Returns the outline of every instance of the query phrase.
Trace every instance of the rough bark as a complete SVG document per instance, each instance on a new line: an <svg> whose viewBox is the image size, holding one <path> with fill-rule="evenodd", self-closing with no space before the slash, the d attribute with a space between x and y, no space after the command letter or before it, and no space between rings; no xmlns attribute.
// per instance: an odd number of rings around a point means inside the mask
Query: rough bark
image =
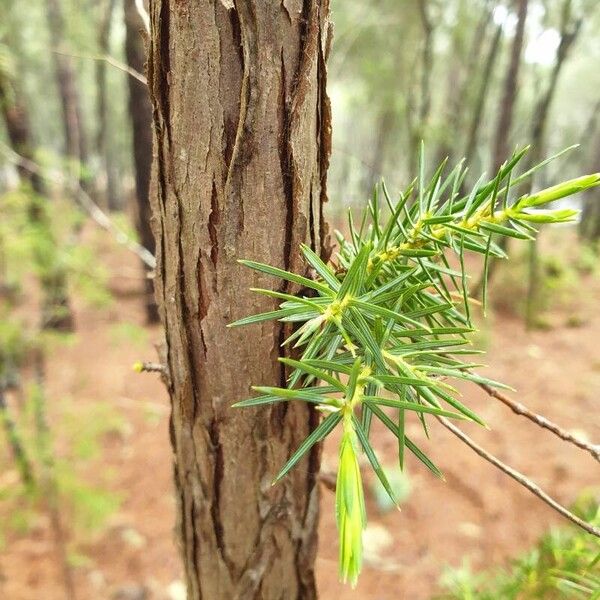
<svg viewBox="0 0 600 600"><path fill-rule="evenodd" d="M504 83L503 93L499 111L492 157L492 172L496 172L506 158L509 153L509 140L512 127L514 107L517 96L519 74L525 35L525 26L528 8L528 0L518 0L518 17L515 35L512 44L510 60Z"/></svg>
<svg viewBox="0 0 600 600"><path fill-rule="evenodd" d="M151 252L155 254L155 243L151 223L151 210L149 193L152 159L152 107L147 86L133 77L129 77L129 110L132 126L132 141L136 188L136 226L141 244ZM138 73L145 73L146 51L142 35L143 24L134 0L124 0L126 33L125 50L127 64ZM149 323L159 322L153 282L150 277L150 270L144 266L147 276L145 280L145 296L146 316Z"/></svg>
<svg viewBox="0 0 600 600"><path fill-rule="evenodd" d="M302 273L305 268L298 254L298 243L305 242L323 254L327 229L322 216L330 142L330 111L325 89L325 66L329 39L328 0L287 0L278 3L247 0L152 0L148 77L154 112L156 152L152 197L157 247L157 298L166 334L166 360L172 408L171 428L178 502L178 527L190 599L315 599L314 564L317 540L319 454L317 448L279 485L271 487L272 477L320 417L302 403L281 404L267 409L230 409L232 403L249 396L251 383L285 385L285 374L277 360L283 331L278 323L264 323L242 330L226 328L227 323L243 315L274 308L273 302L248 291L249 286L288 289L285 285L239 266L235 259L246 257Z"/></svg>
<svg viewBox="0 0 600 600"><path fill-rule="evenodd" d="M83 187L88 187L81 169L88 163L88 145L82 119L82 114L80 100L75 73L73 67L71 57L66 54L67 50L64 43L65 22L60 0L46 0L46 12L53 54L56 80L63 116L63 123L65 143L65 155L70 159L78 164L79 177Z"/></svg>
<svg viewBox="0 0 600 600"><path fill-rule="evenodd" d="M97 95L97 130L96 143L98 154L103 164L105 179L105 193L107 206L110 211L123 209L119 196L117 168L114 155L110 147L110 120L107 84L107 61L97 59L95 68ZM112 17L117 0L108 0L104 4L99 25L98 42L99 51L101 56L110 56L110 38Z"/></svg>

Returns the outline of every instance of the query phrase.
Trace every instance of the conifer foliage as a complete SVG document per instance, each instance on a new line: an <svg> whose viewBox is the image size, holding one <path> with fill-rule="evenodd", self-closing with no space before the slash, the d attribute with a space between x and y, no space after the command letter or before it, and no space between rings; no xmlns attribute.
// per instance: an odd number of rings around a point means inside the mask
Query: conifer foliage
<svg viewBox="0 0 600 600"><path fill-rule="evenodd" d="M341 579L355 585L361 568L362 534L367 519L358 454L363 451L379 480L395 502L394 493L370 440L371 421L378 418L397 440L399 463L402 468L406 449L415 455L436 477L442 475L431 459L404 433L407 418L418 418L426 432L431 415L485 424L460 398L451 381L465 380L497 387L507 387L477 374L476 351L469 346L469 336L474 330L464 253L473 252L484 256L484 282L490 257L507 257L495 240L504 236L531 241L541 224L571 222L578 212L571 209L544 209L547 204L600 184L600 173L580 177L532 194L518 195L519 186L563 151L521 174L516 173L529 148L517 150L490 180L482 175L467 195L462 192L467 171L462 162L447 173L445 161L427 179L423 150L421 146L418 177L394 201L383 183L377 186L358 223L349 213L348 237L336 232L340 252L328 265L307 246L300 247L312 278L249 260L239 260L244 266L300 286L297 296L267 289L253 290L278 300L278 309L240 319L230 326L248 325L274 319L296 326L283 344L295 348L294 358L280 358L290 371L287 388L255 386L258 396L236 403L239 408L291 401L311 402L324 416L275 477L274 483L286 475L313 445L320 442L337 427L342 428L336 489L336 514L339 533L339 566ZM487 293L483 286L484 312Z"/></svg>

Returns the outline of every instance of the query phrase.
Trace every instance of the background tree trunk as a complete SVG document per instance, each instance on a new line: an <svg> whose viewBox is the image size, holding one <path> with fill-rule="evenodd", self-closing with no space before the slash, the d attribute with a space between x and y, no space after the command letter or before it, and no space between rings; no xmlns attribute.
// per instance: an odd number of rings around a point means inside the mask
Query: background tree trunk
<svg viewBox="0 0 600 600"><path fill-rule="evenodd" d="M29 184L34 194L28 197L28 217L38 230L36 235L45 237L48 243L42 250L36 248L35 259L40 269L40 279L43 290L43 296L41 312L41 324L43 328L65 331L71 331L75 328L74 318L69 299L66 273L59 260L49 261L49 256L56 255L57 247L45 204L46 199L41 197L45 191L43 182L39 173L24 165L19 165L18 170L21 181ZM31 132L30 121L25 102L21 99L19 88L10 81L10 77L0 69L0 112L4 120L11 148L26 160L34 160L34 144Z"/></svg>
<svg viewBox="0 0 600 600"><path fill-rule="evenodd" d="M465 152L464 151L465 164L471 165L477 148L478 136L489 88L490 83L501 44L503 27L500 23L496 28L485 62L485 64L475 102L469 127Z"/></svg>
<svg viewBox="0 0 600 600"><path fill-rule="evenodd" d="M244 256L299 272L304 270L297 244L305 242L323 254L326 231L322 213L330 143L330 111L325 89L325 65L329 40L328 0L301 0L282 2L152 0L148 79L153 104L157 155L152 196L157 246L157 297L166 334L166 354L172 410L171 432L174 452L179 528L189 599L310 599L315 597L314 564L317 541L319 449L315 449L279 486L270 486L274 475L320 417L303 403L281 404L269 409L234 410L230 404L251 394L250 383L285 385L285 372L277 362L283 330L279 324L266 323L242 330L226 328L227 323L243 315L273 308L275 303L250 292L249 286L274 287L275 281L241 267L235 260Z"/></svg>
<svg viewBox="0 0 600 600"><path fill-rule="evenodd" d="M19 98L19 94L15 87L11 84L7 75L0 68L0 110L4 121L9 142L12 150L27 160L34 160L34 145L32 140L29 117L24 102ZM40 175L22 165L18 165L17 169L21 180L30 184L34 192L41 194L45 191Z"/></svg>
<svg viewBox="0 0 600 600"><path fill-rule="evenodd" d="M504 83L502 97L499 109L499 115L496 128L492 156L491 172L496 173L510 154L510 138L513 120L515 102L518 94L518 81L525 36L525 26L527 18L528 0L516 0L518 17L515 34L511 49L511 55ZM483 289L483 275L472 288L471 293L473 297L479 297ZM488 282L491 282L499 263L499 260L491 259L488 270ZM507 249L510 237L502 236L497 243L503 250Z"/></svg>
<svg viewBox="0 0 600 600"><path fill-rule="evenodd" d="M515 35L511 50L511 56L504 84L504 89L499 111L492 157L492 173L497 171L510 152L509 145L514 109L518 89L518 80L525 35L525 25L527 17L528 0L518 0L518 18Z"/></svg>
<svg viewBox="0 0 600 600"><path fill-rule="evenodd" d="M102 162L106 181L105 188L106 201L108 209L112 211L119 210L123 208L118 191L118 177L114 154L110 147L110 131L111 127L109 109L107 82L107 62L103 60L97 60L95 65L97 94L97 112L98 118L96 144L99 157ZM99 51L101 56L110 56L110 38L112 18L117 0L107 0L101 8L101 15L99 23L98 44Z"/></svg>
<svg viewBox="0 0 600 600"><path fill-rule="evenodd" d="M563 5L559 44L555 63L552 70L548 87L537 103L533 116L533 121L531 138L532 148L528 157L527 166L528 170L541 161L545 150L546 132L549 113L560 75L571 48L578 36L583 20L580 18L573 20L571 16L571 0L566 0ZM530 242L529 255L529 273L525 312L525 320L527 328L532 328L536 326L536 316L539 312L539 306L537 301L539 282L538 238ZM530 193L534 183L535 177L531 177L521 193Z"/></svg>
<svg viewBox="0 0 600 600"><path fill-rule="evenodd" d="M60 0L46 0L46 10L51 43L51 50L53 54L56 79L63 116L65 144L65 153L68 158L79 163L78 174L82 187L88 188L82 169L88 164L88 146L82 116L78 87L70 56L66 55L67 51L64 42L65 22L61 7Z"/></svg>
<svg viewBox="0 0 600 600"><path fill-rule="evenodd" d="M136 225L141 244L151 252L155 254L155 243L151 225L151 210L149 193L152 159L152 107L147 86L133 77L128 77L129 93L129 110L132 126L132 138L136 191ZM141 75L145 72L146 50L142 33L144 26L135 4L135 0L124 0L126 33L125 50L127 64ZM147 321L152 324L159 321L152 279L146 277L145 282L145 301ZM149 275L149 269L144 265L145 272Z"/></svg>
<svg viewBox="0 0 600 600"><path fill-rule="evenodd" d="M580 236L585 240L589 242L596 243L600 240L600 195L596 188L587 192L585 196L579 229ZM593 155L590 166L590 172L600 172L600 135L596 135L596 141ZM600 251L600 247L596 249Z"/></svg>

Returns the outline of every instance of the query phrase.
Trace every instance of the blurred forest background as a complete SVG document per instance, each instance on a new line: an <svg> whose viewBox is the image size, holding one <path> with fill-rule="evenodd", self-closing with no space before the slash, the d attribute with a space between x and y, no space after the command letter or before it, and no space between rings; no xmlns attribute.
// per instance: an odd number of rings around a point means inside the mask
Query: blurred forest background
<svg viewBox="0 0 600 600"><path fill-rule="evenodd" d="M0 597L14 600L42 598L180 599L186 597L174 541L167 398L157 375L135 373L132 364L154 360L161 335L152 294L153 243L150 228L149 186L152 155L151 106L145 90L143 2L134 0L0 0L0 422ZM329 90L333 111L333 148L328 187L330 221L339 228L347 208L363 206L375 182L384 177L390 190L399 190L416 175L418 149L422 139L429 164L467 159L470 185L499 166L515 147L531 144L531 164L579 143L536 175L535 188L600 169L600 3L596 0L333 0L334 42L329 61ZM356 591L345 590L337 583L334 515L325 489L318 570L322 598L412 598L587 598L600 589L599 548L591 538L570 529L536 501L436 430L435 455L447 479L442 483L410 461L404 474L396 470L391 442L381 435L382 450L405 507L401 514L391 510L375 483L368 492L374 516L366 533L366 569ZM537 245L515 241L514 258L494 268L493 309L481 326L476 343L487 350L492 375L515 387L524 403L595 442L599 436L600 355L596 341L600 333L600 193L596 187L583 198L580 223L544 229ZM472 434L591 520L598 512L597 464L524 423L501 406L473 397L475 408L494 428ZM334 446L324 448L325 468L336 459Z"/></svg>

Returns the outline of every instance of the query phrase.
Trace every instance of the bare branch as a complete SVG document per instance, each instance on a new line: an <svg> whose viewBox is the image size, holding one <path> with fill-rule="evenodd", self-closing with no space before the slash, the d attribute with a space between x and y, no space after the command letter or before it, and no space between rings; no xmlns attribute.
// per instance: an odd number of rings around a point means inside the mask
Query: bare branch
<svg viewBox="0 0 600 600"><path fill-rule="evenodd" d="M443 425L468 446L483 459L489 462L523 486L557 512L592 535L600 538L600 529L578 517L551 497L536 484L519 472L502 462L496 457L485 450L460 429L443 417L436 417Z"/></svg>
<svg viewBox="0 0 600 600"><path fill-rule="evenodd" d="M165 365L159 363L151 362L140 362L135 364L135 369L140 372L156 372L160 373L164 375L167 373L167 369Z"/></svg>
<svg viewBox="0 0 600 600"><path fill-rule="evenodd" d="M99 55L87 54L69 53L58 50L53 50L53 53L74 58L87 59L97 61L103 61L124 72L145 85L147 84L147 80L145 76L129 66L108 55Z"/></svg>
<svg viewBox="0 0 600 600"><path fill-rule="evenodd" d="M45 179L59 185L65 185L71 189L78 203L99 226L111 233L118 242L134 253L152 270L156 267L155 257L144 247L128 236L126 232L116 225L109 217L93 200L74 178L68 178L60 172L51 172L33 161L20 155L4 144L0 142L0 150L12 163L39 175Z"/></svg>
<svg viewBox="0 0 600 600"><path fill-rule="evenodd" d="M561 439L570 443L590 453L596 460L600 462L600 445L591 444L569 433L545 417L531 411L522 404L511 399L497 390L486 384L478 383L479 387L483 389L491 396L501 401L507 406L516 414L525 417L539 426L552 432Z"/></svg>

